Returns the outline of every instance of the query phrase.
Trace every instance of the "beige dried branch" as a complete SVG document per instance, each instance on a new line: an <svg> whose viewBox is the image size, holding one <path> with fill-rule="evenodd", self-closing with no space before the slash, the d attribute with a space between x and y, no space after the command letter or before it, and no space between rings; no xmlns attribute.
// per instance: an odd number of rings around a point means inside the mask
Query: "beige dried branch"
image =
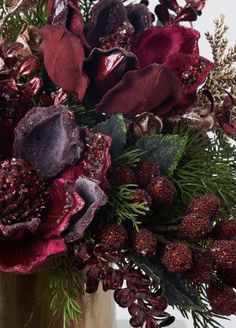
<svg viewBox="0 0 236 328"><path fill-rule="evenodd" d="M233 95L231 96L236 96L236 69L235 65L236 61L236 44L228 48L228 41L225 35L228 29L228 28L225 24L225 18L222 14L219 18L214 20L215 28L214 35L208 32L205 34L207 39L210 44L212 51L215 68L213 72L209 74L207 81L204 85L204 89L210 90L215 100L215 104L220 106L226 94L225 89ZM202 106L206 104L207 100L200 91L198 99L198 106Z"/></svg>

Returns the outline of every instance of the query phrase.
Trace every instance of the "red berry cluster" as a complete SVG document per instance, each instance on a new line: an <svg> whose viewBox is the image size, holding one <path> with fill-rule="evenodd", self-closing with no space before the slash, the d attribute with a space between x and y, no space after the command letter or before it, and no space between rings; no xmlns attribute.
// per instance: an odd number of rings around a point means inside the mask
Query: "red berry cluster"
<svg viewBox="0 0 236 328"><path fill-rule="evenodd" d="M153 281L129 260L127 260L120 250L118 252L118 247L114 250L109 249L106 240L104 245L99 243L94 247L86 243L82 243L76 247L76 257L79 270L86 267L86 293L95 293L101 281L104 291L115 290L114 298L118 305L124 308L128 308L131 317L130 322L131 327L143 327L144 323L146 328L158 328L160 323L167 325L171 324L175 319L165 312L168 303L165 297L161 295L160 290L156 291L158 286L154 286ZM120 228L120 233L124 241L124 235ZM113 267L109 264L113 262ZM124 287L124 282L126 283Z"/></svg>
<svg viewBox="0 0 236 328"><path fill-rule="evenodd" d="M132 170L131 168L127 167L119 167L114 170L111 175L111 179L113 184L117 186L132 184L136 184L141 188L136 191L134 198L134 203L146 203L149 208L160 208L165 209L169 208L172 203L174 192L173 186L167 178L163 176L161 176L160 167L152 161L148 160L143 160L137 166L136 170Z"/></svg>

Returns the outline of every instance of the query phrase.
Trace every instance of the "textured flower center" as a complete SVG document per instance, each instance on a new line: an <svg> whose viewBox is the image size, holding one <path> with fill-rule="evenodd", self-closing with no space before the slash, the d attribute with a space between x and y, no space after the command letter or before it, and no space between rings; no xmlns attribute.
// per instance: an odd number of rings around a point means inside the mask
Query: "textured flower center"
<svg viewBox="0 0 236 328"><path fill-rule="evenodd" d="M196 63L192 65L187 69L180 72L179 76L181 83L184 87L189 88L196 83L199 78L199 77L205 69L206 67L206 65L204 61L200 59L199 62Z"/></svg>
<svg viewBox="0 0 236 328"><path fill-rule="evenodd" d="M126 26L118 28L115 33L106 37L103 37L99 39L99 48L100 48L104 50L108 50L114 48L122 48L128 51L132 50L131 49L131 38L132 40L133 27L130 25L126 25Z"/></svg>
<svg viewBox="0 0 236 328"><path fill-rule="evenodd" d="M5 160L0 165L0 224L9 225L22 222L26 222L36 218L40 219L46 207L48 198L47 193L47 186L43 181L24 160L18 159Z"/></svg>

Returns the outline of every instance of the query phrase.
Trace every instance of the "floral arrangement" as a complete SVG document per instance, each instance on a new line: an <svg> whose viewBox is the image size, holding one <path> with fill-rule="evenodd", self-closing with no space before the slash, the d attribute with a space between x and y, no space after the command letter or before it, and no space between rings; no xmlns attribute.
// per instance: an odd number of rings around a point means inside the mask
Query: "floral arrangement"
<svg viewBox="0 0 236 328"><path fill-rule="evenodd" d="M235 47L228 48L223 17L215 21L216 30L215 35L206 34L213 51L214 63L202 57L198 45L200 33L191 26L204 10L206 0L186 0L183 6L175 0L158 0L154 13L150 12L147 0L136 3L118 0L60 0L16 1L1 1L0 82L0 271L9 273L24 274L38 273L38 278L46 272L50 289L52 315L57 316L63 310L64 328L72 321L78 322L82 315L77 299L78 294L95 293L100 283L105 291L114 290L114 299L122 308L129 308L131 327L157 328L171 325L175 318L166 312L167 305L175 307L186 317L193 316L193 327L222 327L217 318L236 314L236 253L236 150L230 139L236 138L236 121L235 100L236 92Z"/></svg>

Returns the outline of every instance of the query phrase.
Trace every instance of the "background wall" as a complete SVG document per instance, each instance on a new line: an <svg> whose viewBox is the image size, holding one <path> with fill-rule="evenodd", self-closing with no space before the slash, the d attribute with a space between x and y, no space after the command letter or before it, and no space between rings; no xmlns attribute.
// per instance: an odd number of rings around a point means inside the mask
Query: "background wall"
<svg viewBox="0 0 236 328"><path fill-rule="evenodd" d="M209 45L207 41L204 36L204 33L207 31L214 32L214 27L213 20L221 14L225 14L225 21L229 28L227 35L231 45L236 41L236 0L207 0L207 4L203 12L203 14L194 25L195 28L201 32L202 36L200 43L200 47L201 55L210 59L212 59L211 52ZM130 325L128 323L130 317L127 311L117 307L117 312L118 328L130 328ZM174 311L170 307L170 311L176 317L177 321L170 327L177 328L192 328L191 320L183 320L180 314ZM236 327L236 320L235 315L231 321L223 321L222 324L224 328L231 328ZM159 1L156 0L150 0L150 7L152 11ZM181 1L178 2L181 3Z"/></svg>

